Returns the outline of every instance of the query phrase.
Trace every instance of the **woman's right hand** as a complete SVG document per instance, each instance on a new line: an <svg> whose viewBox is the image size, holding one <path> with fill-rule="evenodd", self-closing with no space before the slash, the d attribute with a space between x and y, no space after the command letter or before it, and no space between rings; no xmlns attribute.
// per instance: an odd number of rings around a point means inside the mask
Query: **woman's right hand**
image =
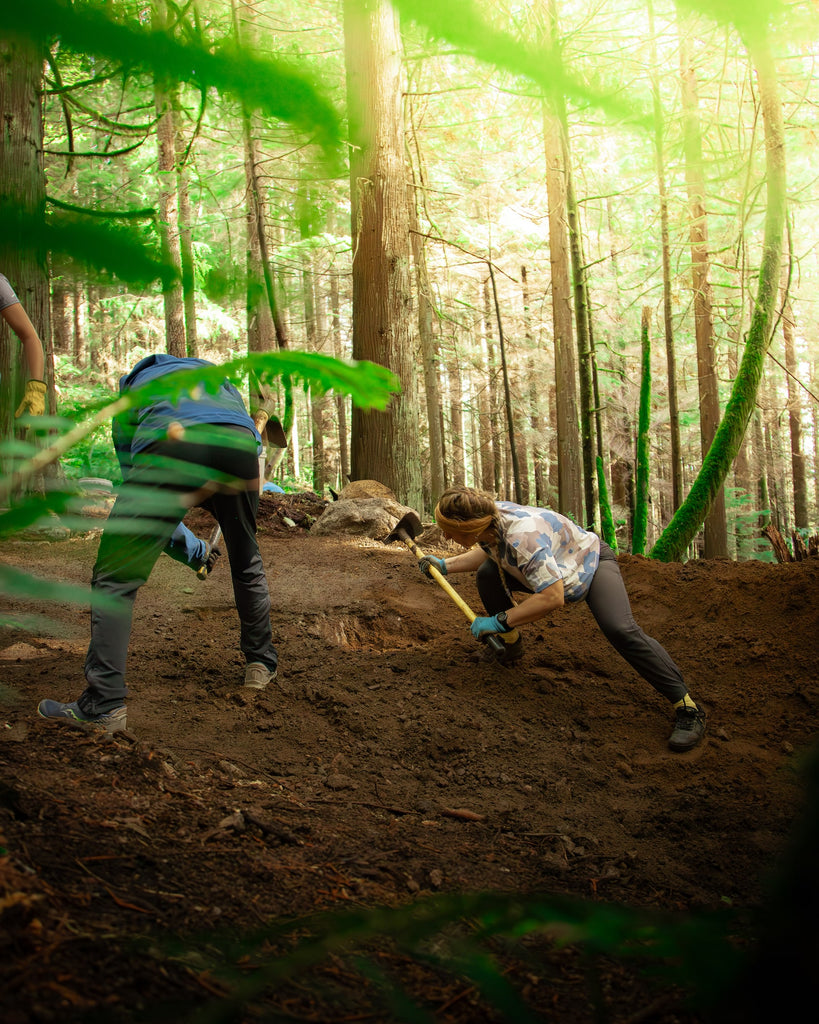
<svg viewBox="0 0 819 1024"><path fill-rule="evenodd" d="M425 556L419 560L418 565L420 570L427 578L432 579L432 575L430 571L431 566L437 569L443 576L447 575L446 561L443 559L432 556Z"/></svg>

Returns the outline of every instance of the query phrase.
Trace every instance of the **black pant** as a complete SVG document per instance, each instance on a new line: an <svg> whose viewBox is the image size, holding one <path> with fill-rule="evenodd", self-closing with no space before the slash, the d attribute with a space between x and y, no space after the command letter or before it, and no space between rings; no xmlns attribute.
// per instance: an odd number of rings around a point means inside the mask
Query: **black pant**
<svg viewBox="0 0 819 1024"><path fill-rule="evenodd" d="M256 520L259 498L257 481L259 469L255 438L249 430L239 427L218 427L218 436L212 436L215 428L206 425L187 429L184 441L160 441L134 457L133 466L119 492L102 536L92 579L91 640L85 662L87 687L77 703L85 714L101 714L123 704L126 696L125 671L135 595L146 580L173 532L191 504L191 495L208 485L220 489L197 502L214 515L222 529L231 570L234 595L241 625L240 645L247 662L258 661L275 670L278 656L272 642L269 592L256 537Z"/></svg>
<svg viewBox="0 0 819 1024"><path fill-rule="evenodd" d="M670 656L660 644L641 629L633 617L628 596L616 557L608 545L601 541L600 561L586 597L587 604L607 640L634 669L662 695L672 703L676 703L686 695L687 689L680 671ZM510 573L505 576L506 586L494 559L488 558L478 569L476 582L481 599L488 614L493 615L513 607L513 602L506 585L515 590L532 593Z"/></svg>

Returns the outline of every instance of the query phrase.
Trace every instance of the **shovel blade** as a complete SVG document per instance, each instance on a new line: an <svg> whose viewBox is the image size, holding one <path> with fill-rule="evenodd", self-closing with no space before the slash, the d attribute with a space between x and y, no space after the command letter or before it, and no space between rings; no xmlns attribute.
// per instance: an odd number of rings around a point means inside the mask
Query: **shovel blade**
<svg viewBox="0 0 819 1024"><path fill-rule="evenodd" d="M403 541L407 538L411 540L418 536L423 530L422 524L415 512L410 511L401 518L386 539L384 543L391 543L395 541Z"/></svg>

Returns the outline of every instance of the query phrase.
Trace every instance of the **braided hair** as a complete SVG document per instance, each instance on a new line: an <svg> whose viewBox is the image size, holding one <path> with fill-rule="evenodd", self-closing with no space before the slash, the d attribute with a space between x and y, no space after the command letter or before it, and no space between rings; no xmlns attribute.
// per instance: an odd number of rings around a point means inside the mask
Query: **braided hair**
<svg viewBox="0 0 819 1024"><path fill-rule="evenodd" d="M477 537L488 529L492 529L496 534L499 523L498 511L493 496L487 492L468 487L453 487L445 491L440 497L435 510L435 521L443 531L453 531Z"/></svg>

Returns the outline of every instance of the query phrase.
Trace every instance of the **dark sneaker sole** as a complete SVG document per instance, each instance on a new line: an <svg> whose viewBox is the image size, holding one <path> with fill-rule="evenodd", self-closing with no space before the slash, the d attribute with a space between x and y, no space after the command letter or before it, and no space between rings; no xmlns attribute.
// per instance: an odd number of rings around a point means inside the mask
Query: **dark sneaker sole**
<svg viewBox="0 0 819 1024"><path fill-rule="evenodd" d="M45 721L57 725L61 725L95 735L104 736L110 736L118 732L127 730L127 717L123 715L107 721L84 721L68 716L51 716L43 714L38 706L37 712L38 716Z"/></svg>

